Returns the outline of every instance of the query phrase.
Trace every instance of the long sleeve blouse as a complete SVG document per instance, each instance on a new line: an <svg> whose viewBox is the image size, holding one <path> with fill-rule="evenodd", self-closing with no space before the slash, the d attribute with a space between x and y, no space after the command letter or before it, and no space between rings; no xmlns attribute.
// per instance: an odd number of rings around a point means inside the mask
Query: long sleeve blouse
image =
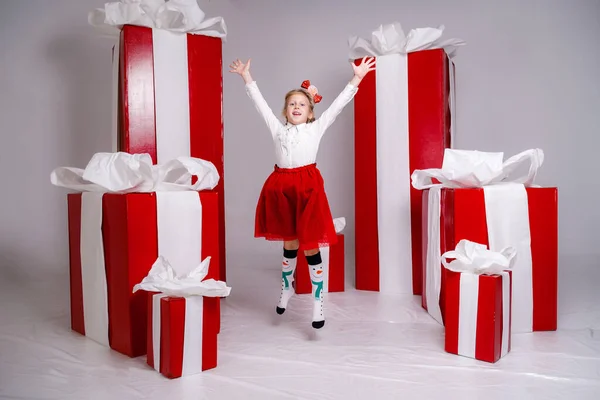
<svg viewBox="0 0 600 400"><path fill-rule="evenodd" d="M246 91L261 116L264 120L272 136L275 152L277 165L281 168L295 168L315 163L320 141L328 127L332 124L343 109L354 97L357 92L358 87L348 83L344 89L318 119L313 122L296 125L281 122L275 115L260 92L256 80L246 84Z"/></svg>

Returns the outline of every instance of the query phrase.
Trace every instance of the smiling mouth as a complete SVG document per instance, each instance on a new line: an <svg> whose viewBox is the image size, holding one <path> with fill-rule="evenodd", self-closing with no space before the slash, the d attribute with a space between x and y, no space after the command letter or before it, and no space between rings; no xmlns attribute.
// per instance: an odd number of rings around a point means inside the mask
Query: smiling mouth
<svg viewBox="0 0 600 400"><path fill-rule="evenodd" d="M295 116L299 116L302 114L298 112L296 112L291 113Z"/></svg>

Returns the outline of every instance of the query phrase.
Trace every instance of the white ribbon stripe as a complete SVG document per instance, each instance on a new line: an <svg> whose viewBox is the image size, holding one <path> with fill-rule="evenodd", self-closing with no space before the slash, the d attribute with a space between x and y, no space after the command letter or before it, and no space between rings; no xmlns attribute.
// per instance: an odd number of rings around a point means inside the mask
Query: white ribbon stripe
<svg viewBox="0 0 600 400"><path fill-rule="evenodd" d="M153 30L153 53L155 98L155 115L157 162L165 162L183 155L191 155L190 146L190 115L189 102L190 98L188 74L187 35L178 35L171 32L159 30Z"/></svg>
<svg viewBox="0 0 600 400"><path fill-rule="evenodd" d="M178 274L185 274L189 272L201 263L202 223L202 205L197 192L156 192L158 236L158 254L171 261L176 268Z"/></svg>
<svg viewBox="0 0 600 400"><path fill-rule="evenodd" d="M376 77L376 109L377 183L377 199L379 242L379 260L380 292L385 293L412 293L411 242L410 185L408 178L409 165L408 94L408 63L407 56L402 54L391 54L377 58ZM398 267L401 262L404 267Z"/></svg>
<svg viewBox="0 0 600 400"><path fill-rule="evenodd" d="M489 248L493 251L498 251L508 246L515 247L517 254L515 261L513 275L513 301L514 305L512 317L512 332L516 333L533 332L533 286L531 240L530 232L528 200L526 189L523 185L517 183L489 186L483 188L485 200L486 218L488 229Z"/></svg>
<svg viewBox="0 0 600 400"><path fill-rule="evenodd" d="M441 234L440 229L441 201L441 187L430 188L428 195L428 215L427 220L428 224L427 229L428 233L427 250L425 262L426 273L425 276L426 281L425 286L427 311L438 324L443 324L440 305L439 305L441 285L441 275L442 269L440 249L440 242Z"/></svg>
<svg viewBox="0 0 600 400"><path fill-rule="evenodd" d="M203 319L204 309L203 305L204 299L202 296L190 296L186 297L185 312L185 321L183 359L182 376L191 375L202 372L203 334Z"/></svg>
<svg viewBox="0 0 600 400"><path fill-rule="evenodd" d="M80 243L82 288L85 335L91 339L105 346L109 347L107 284L102 233L102 193L93 193L82 193L81 206L81 226Z"/></svg>
<svg viewBox="0 0 600 400"><path fill-rule="evenodd" d="M462 273L460 277L459 304L459 321L458 344L458 353L467 357L475 358L476 344L477 321L479 288L479 275L467 273Z"/></svg>
<svg viewBox="0 0 600 400"><path fill-rule="evenodd" d="M510 274L505 271L501 273L502 277L502 300L503 324L502 337L501 356L505 356L509 350L509 343L511 332L511 318L512 310L511 287L512 283Z"/></svg>

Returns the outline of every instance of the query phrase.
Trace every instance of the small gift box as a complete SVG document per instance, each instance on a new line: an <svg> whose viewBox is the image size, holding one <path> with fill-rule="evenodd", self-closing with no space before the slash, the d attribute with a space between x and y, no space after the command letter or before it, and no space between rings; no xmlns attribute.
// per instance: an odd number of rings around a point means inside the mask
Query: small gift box
<svg viewBox="0 0 600 400"><path fill-rule="evenodd" d="M420 192L410 186L410 175L415 169L436 168L442 165L444 149L451 147L455 121L455 83L453 54L457 47L466 44L460 39L442 39L443 27L414 29L405 34L399 23L380 26L368 40L351 36L349 58L359 64L364 56L376 57L375 71L365 77L355 98L355 122L356 284L356 289L395 293L421 294L421 212Z"/></svg>
<svg viewBox="0 0 600 400"><path fill-rule="evenodd" d="M153 162L162 164L172 159L182 156L204 159L213 163L222 178L214 190L218 193L219 209L220 273L221 279L225 279L225 244L223 120L222 115L222 42L228 33L222 17L207 18L195 1L134 0L119 0L105 3L103 7L90 12L88 19L90 23L114 34L116 42L113 51L113 124L113 151L150 154Z"/></svg>
<svg viewBox="0 0 600 400"><path fill-rule="evenodd" d="M156 293L151 295L148 303L150 320L147 330L148 339L147 358L147 364L166 377L171 379L199 373L217 367L218 338L217 329L220 317L218 307L219 298L198 296L174 297Z"/></svg>
<svg viewBox="0 0 600 400"><path fill-rule="evenodd" d="M323 283L323 290L325 293L336 292L343 292L345 288L345 248L344 235L340 232L344 229L346 222L344 217L334 219L334 224L337 235L337 243L331 246L320 247L324 274ZM312 289L307 262L304 252L300 249L297 262L296 271L295 291L299 294L310 294Z"/></svg>
<svg viewBox="0 0 600 400"><path fill-rule="evenodd" d="M213 188L219 176L211 164L199 159L183 158L164 165L153 165L148 155L132 155L124 153L97 153L84 170L73 168L56 168L51 177L53 184L84 192L68 194L71 314L71 325L73 330L130 357L136 357L146 353L147 296L132 293L132 287L147 274L159 254L169 257L177 262L183 273L193 269L202 258L211 257L214 261L219 259L217 211L218 207L217 193L203 189ZM209 271L209 277L219 279L218 263ZM193 174L198 180L195 185L187 184Z"/></svg>
<svg viewBox="0 0 600 400"><path fill-rule="evenodd" d="M207 278L210 258L205 259L197 268L185 275L179 277L166 259L159 257L146 277L134 287L134 291L143 290L149 293L148 310L149 320L147 326L147 364L163 375L171 379L199 373L217 367L217 335L220 323L219 301L221 297L227 297L231 290L224 282Z"/></svg>
<svg viewBox="0 0 600 400"><path fill-rule="evenodd" d="M463 240L458 245L455 251L446 252L442 257L446 270L445 290L445 352L460 355L492 363L496 362L510 351L511 341L511 272L503 270L510 268L515 252L513 248L508 248L499 253L490 251L483 245ZM457 258L448 264L446 258Z"/></svg>

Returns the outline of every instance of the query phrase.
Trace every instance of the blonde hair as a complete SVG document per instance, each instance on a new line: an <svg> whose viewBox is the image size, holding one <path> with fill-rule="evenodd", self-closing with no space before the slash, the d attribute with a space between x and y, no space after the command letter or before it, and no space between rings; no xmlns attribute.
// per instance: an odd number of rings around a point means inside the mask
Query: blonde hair
<svg viewBox="0 0 600 400"><path fill-rule="evenodd" d="M307 122L310 123L315 121L314 114L314 108L315 104L313 98L307 90L303 88L299 88L297 89L293 89L288 92L285 97L284 105L282 113L285 118L287 123L287 105L290 97L295 94L301 94L307 97L309 101L309 108L311 113L313 113L313 117L308 119Z"/></svg>

